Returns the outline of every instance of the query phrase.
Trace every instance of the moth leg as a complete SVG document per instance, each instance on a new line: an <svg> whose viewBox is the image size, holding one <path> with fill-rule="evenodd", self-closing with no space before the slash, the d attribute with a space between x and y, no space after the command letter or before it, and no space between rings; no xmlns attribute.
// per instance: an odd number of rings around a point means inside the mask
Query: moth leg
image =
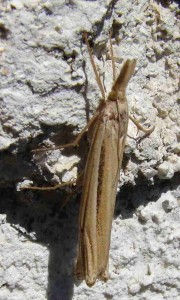
<svg viewBox="0 0 180 300"><path fill-rule="evenodd" d="M130 120L137 126L137 128L147 134L149 134L153 132L155 128L155 125L149 128L145 128L135 119L131 116L129 115Z"/></svg>
<svg viewBox="0 0 180 300"><path fill-rule="evenodd" d="M128 137L136 141L137 141L137 138L130 136L132 135L127 134L127 138Z"/></svg>
<svg viewBox="0 0 180 300"><path fill-rule="evenodd" d="M38 152L48 151L65 148L78 146L79 142L86 131L88 129L98 116L97 112L89 121L85 127L79 134L75 139L73 142L55 147L45 148L41 148L32 150L31 152L37 153ZM93 70L95 74L96 80L102 95L103 100L105 101L106 95L105 96L105 91L99 75L96 67L92 53L87 37L87 33L84 33L83 35L87 46L90 57L91 65L92 63Z"/></svg>
<svg viewBox="0 0 180 300"><path fill-rule="evenodd" d="M21 190L27 189L30 190L44 190L48 191L55 190L62 187L72 185L76 183L76 180L71 180L73 181L70 181L63 183L58 184L54 186L44 187L32 186L22 187Z"/></svg>
<svg viewBox="0 0 180 300"><path fill-rule="evenodd" d="M84 33L83 36L85 40L88 50L90 58L91 64L92 65L96 80L97 83L102 95L102 97L105 101L106 98L105 91L102 83L98 72L96 66L92 53L89 43L87 36L87 33Z"/></svg>
<svg viewBox="0 0 180 300"><path fill-rule="evenodd" d="M46 148L41 148L32 150L31 152L35 153L40 152L46 151L50 151L58 149L74 147L78 147L80 141L83 136L89 127L91 126L98 116L99 113L96 113L89 121L83 129L78 135L73 142L66 144L54 147Z"/></svg>
<svg viewBox="0 0 180 300"><path fill-rule="evenodd" d="M113 49L112 42L112 32L110 31L109 35L110 49L110 54L112 63L113 77L113 82L115 82L116 78L116 71L115 62Z"/></svg>
<svg viewBox="0 0 180 300"><path fill-rule="evenodd" d="M74 184L76 184L78 188L81 186L82 186L82 179L84 174L84 170L80 175L79 174L76 180L74 180L63 183L58 184L54 186L44 187L32 186L22 187L21 190L27 189L30 190L41 190L45 191L43 190L50 191L55 190L66 186L70 186Z"/></svg>
<svg viewBox="0 0 180 300"><path fill-rule="evenodd" d="M76 188L71 191L67 197L66 197L64 201L61 205L61 209L62 208L65 206L72 196L73 195L75 194L82 185L83 184L83 180L82 180L84 175L84 171L77 177L76 182ZM80 180L80 183L78 183L78 180Z"/></svg>

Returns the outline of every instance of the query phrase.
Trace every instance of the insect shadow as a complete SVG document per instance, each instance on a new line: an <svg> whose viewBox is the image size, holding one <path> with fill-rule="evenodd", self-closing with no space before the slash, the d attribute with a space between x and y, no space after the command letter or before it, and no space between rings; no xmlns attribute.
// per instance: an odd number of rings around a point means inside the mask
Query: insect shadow
<svg viewBox="0 0 180 300"><path fill-rule="evenodd" d="M167 179L165 180L159 179L156 175L153 182L151 182L148 180L139 172L134 184L126 184L120 188L120 190L117 195L116 200L116 206L114 216L114 218L118 217L120 214L122 219L132 218L136 210L140 206L146 206L150 202L155 202L159 199L162 194L170 190L176 190L179 185L179 175L177 172L172 179Z"/></svg>
<svg viewBox="0 0 180 300"><path fill-rule="evenodd" d="M13 182L8 187L0 189L0 213L6 214L6 220L18 233L19 238L24 237L25 241L28 240L46 247L49 249L48 270L48 277L47 294L46 299L51 300L61 299L66 300L72 300L74 280L74 262L76 257L78 232L78 222L80 193L72 194L67 203L63 208L62 205L67 198L69 192L62 189L58 189L54 191L30 191L26 190L17 192ZM42 138L38 138L35 142L33 139L33 145L28 145L27 155L20 153L16 156L10 158L10 153L4 154L0 169L5 170L9 179L13 174L12 182L18 181L22 181L25 176L30 179L42 186L49 185L49 183L44 181L45 176L51 176L48 172L42 176L35 162L30 161L30 149L35 148ZM69 156L76 152L80 158L80 168L83 168L83 162L86 158L88 146L87 137L83 137L79 149L65 149L61 152L65 155ZM73 140L73 136L72 132L75 128L67 129L65 125L63 128L51 130L53 140L56 145L60 144L59 135L64 141ZM66 137L61 133L66 132Z"/></svg>
<svg viewBox="0 0 180 300"><path fill-rule="evenodd" d="M74 261L76 254L78 226L78 212L80 195L75 196L69 201L65 207L60 208L60 200L67 196L62 190L47 192L35 192L32 199L32 192L19 193L15 192L15 188L0 188L1 199L0 204L0 213L5 214L8 223L18 231L19 239L23 236L26 241L30 240L33 242L49 248L48 277L48 283L46 299L51 300L61 299L66 300L72 299L73 294L74 274L73 276ZM116 202L116 206L114 218L120 216L124 219L131 218L140 205L146 206L151 201L156 201L164 191L175 190L179 184L179 174L177 174L170 180L161 180L155 177L154 185L150 185L148 180L142 180L140 173L134 186L129 184L122 186L117 195Z"/></svg>
<svg viewBox="0 0 180 300"><path fill-rule="evenodd" d="M0 208L0 213L6 214L6 220L18 233L18 237L24 241L30 241L49 249L48 270L48 280L46 300L58 299L68 300L72 299L74 278L73 272L77 243L78 221L78 212L79 204L75 196L65 207L61 208L61 200L68 195L61 190L48 192L37 192L32 194L32 192L20 193L15 192L15 188L5 188L0 190L1 197ZM26 246L19 249L19 251L26 251ZM32 255L36 256L36 252ZM37 250L43 252L42 248L41 250Z"/></svg>
<svg viewBox="0 0 180 300"><path fill-rule="evenodd" d="M43 134L34 139L28 144L27 149L27 153L31 153L24 157L24 160L27 160L29 164L28 174L24 174L24 176L34 181L33 185L37 185L44 187L50 185L53 175L49 169L45 167L45 163L49 154L53 153L53 151L41 151L33 154L31 150L38 149L38 147L43 148L42 140L44 142L46 137L48 136L48 140L51 140L52 143L58 147L58 145L66 144L71 141L73 141L75 137L73 133L77 128L74 126L64 124L60 126L51 126L41 125ZM80 158L80 162L76 165L78 169L78 173L81 173L83 170L86 162L89 146L87 133L86 132L79 143L79 147L72 147L61 149L61 152L56 156L57 160L60 158L60 155L64 155L66 157L71 157L73 154ZM43 147L46 150L47 145ZM43 178L48 179L45 182ZM43 171L43 176L41 175Z"/></svg>

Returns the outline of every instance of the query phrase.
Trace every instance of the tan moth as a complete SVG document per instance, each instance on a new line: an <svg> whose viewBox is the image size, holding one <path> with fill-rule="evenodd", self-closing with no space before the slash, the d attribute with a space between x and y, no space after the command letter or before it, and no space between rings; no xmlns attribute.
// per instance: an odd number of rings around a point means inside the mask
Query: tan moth
<svg viewBox="0 0 180 300"><path fill-rule="evenodd" d="M75 272L76 278L85 280L88 286L92 286L97 279L108 280L108 266L111 230L115 204L118 183L127 133L128 123L129 117L142 130L147 133L152 132L154 128L144 129L133 118L129 116L126 95L126 91L127 85L133 74L135 69L136 63L135 59L127 59L123 65L118 76L116 77L115 64L112 45L110 39L110 45L113 73L113 84L110 93L106 96L104 88L94 62L90 47L87 39L87 35L84 34L89 53L92 66L95 74L96 80L102 95L102 99L94 115L82 131L72 143L53 148L39 149L34 151L45 151L67 147L78 146L80 139L87 130L91 133L90 138L90 146L82 182L82 194L80 206L78 250ZM50 187L27 187L27 189L42 190L53 190L70 183L66 183Z"/></svg>

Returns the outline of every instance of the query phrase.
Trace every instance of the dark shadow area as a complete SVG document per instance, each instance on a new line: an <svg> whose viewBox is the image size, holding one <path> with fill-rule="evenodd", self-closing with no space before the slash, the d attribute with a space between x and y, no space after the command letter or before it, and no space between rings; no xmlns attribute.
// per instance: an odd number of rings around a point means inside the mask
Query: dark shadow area
<svg viewBox="0 0 180 300"><path fill-rule="evenodd" d="M180 174L176 173L172 179L166 180L161 180L157 177L154 178L154 183L152 183L148 180L146 180L143 176L139 174L138 178L136 178L136 181L134 185L129 184L122 186L120 190L117 195L116 202L116 206L114 216L116 217L121 214L123 220L124 219L131 218L136 210L140 205L146 206L149 202L154 202L158 200L160 198L161 194L166 192L169 190L176 190L179 185L179 178Z"/></svg>
<svg viewBox="0 0 180 300"><path fill-rule="evenodd" d="M65 207L60 207L67 196L66 192L62 190L48 192L42 191L27 191L17 192L13 188L5 188L0 190L0 213L7 215L7 221L19 232L19 236L23 235L28 239L40 244L48 247L49 251L48 283L47 294L47 300L71 300L73 295L74 275L73 277L74 264L76 253L78 233L78 213L80 194L72 197ZM151 183L139 174L134 185L126 185L122 186L117 196L115 214L115 218L120 215L124 219L131 218L136 209L141 205L145 206L150 202L155 201L159 198L161 194L170 190L175 190L179 184L179 174L177 174L170 180L161 180L155 177L154 184ZM36 233L33 239L30 234L32 232ZM26 232L19 230L18 226L26 230Z"/></svg>
<svg viewBox="0 0 180 300"><path fill-rule="evenodd" d="M162 5L164 8L168 8L171 3L174 2L180 5L180 4L179 0L156 0L157 3Z"/></svg>
<svg viewBox="0 0 180 300"><path fill-rule="evenodd" d="M68 300L72 299L73 291L74 275L73 277L74 262L76 254L78 227L78 212L79 202L74 198L70 200L64 208L61 208L61 202L67 195L61 190L54 192L35 192L25 191L17 193L13 188L0 189L0 213L7 215L7 222L18 231L19 236L23 236L35 243L47 246L49 249L48 285L47 292L47 300ZM32 240L31 232L35 233ZM21 226L22 230L18 228Z"/></svg>
<svg viewBox="0 0 180 300"><path fill-rule="evenodd" d="M0 38L5 40L8 39L9 33L10 35L10 30L7 28L6 27L3 23L0 22Z"/></svg>
<svg viewBox="0 0 180 300"><path fill-rule="evenodd" d="M85 81L84 90L82 92L83 98L84 96L85 106L86 118L87 124L90 118L89 115L90 110L90 106L87 96L88 80L87 74L86 71L86 62L84 61L83 60L82 67L85 77ZM82 47L81 48L82 50Z"/></svg>
<svg viewBox="0 0 180 300"><path fill-rule="evenodd" d="M5 181L6 186L10 187L17 183L21 182L25 178L33 181L35 185L42 186L51 185L51 181L53 174L45 166L45 162L47 161L48 155L52 153L53 150L47 151L48 145L49 144L45 144L46 139L51 140L56 147L60 146L60 145L69 143L74 141L77 136L73 135L73 131L76 130L74 126L70 127L69 125L64 125L60 126L42 126L43 135L42 134L31 140L27 143L24 141L17 147L13 145L8 148L7 150L0 152L0 188L4 186ZM83 168L85 164L89 146L87 133L85 133L80 142L78 147L73 147L61 149L61 154L65 156L69 157L73 155L80 157L80 162L78 166L79 174ZM45 149L45 151L34 153L33 154L32 150L41 148L39 149ZM48 179L45 182L44 178Z"/></svg>
<svg viewBox="0 0 180 300"><path fill-rule="evenodd" d="M93 30L91 31L95 32L95 37L99 36L103 30L105 21L109 20L112 16L113 12L115 6L118 1L119 0L111 0L109 3L105 14L103 15L101 20L95 23L94 27L93 25Z"/></svg>
<svg viewBox="0 0 180 300"><path fill-rule="evenodd" d="M31 180L39 186L48 186L52 185L51 180L52 174L48 171L41 173L36 160L36 156L30 151L40 145L46 136L50 136L55 145L64 144L73 141L75 137L72 133L75 130L73 126L70 131L70 127L65 125L60 128L55 128L43 127L44 134L33 140L25 147L24 142L20 147L22 152L13 155L12 152L16 152L14 145L10 149L0 153L0 180L1 184L0 193L0 213L6 214L8 223L18 231L19 236L24 236L31 241L46 246L49 250L48 275L47 300L71 300L73 293L74 277L73 273L77 247L78 229L78 213L80 198L80 194L75 194L71 196L65 207L61 207L68 196L69 192L61 189L53 191L35 191L25 190L17 192L14 184L20 182L25 178ZM66 148L60 152L68 157L74 154L80 156L79 173L84 167L88 150L87 134L81 139L80 147L76 148ZM47 152L41 152L38 160L43 165L46 159ZM18 230L20 226L23 230ZM33 240L31 234L33 232ZM44 178L48 179L45 182Z"/></svg>

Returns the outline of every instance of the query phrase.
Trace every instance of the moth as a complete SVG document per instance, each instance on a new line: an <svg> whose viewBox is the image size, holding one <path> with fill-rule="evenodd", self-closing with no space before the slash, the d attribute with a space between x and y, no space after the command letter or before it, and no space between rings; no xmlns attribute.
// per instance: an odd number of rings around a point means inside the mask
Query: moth
<svg viewBox="0 0 180 300"><path fill-rule="evenodd" d="M90 132L90 146L82 182L82 195L80 205L79 226L78 250L75 271L75 275L77 279L84 279L88 286L93 286L97 279L106 281L108 278L108 266L111 231L113 217L118 183L127 133L128 123L129 118L128 105L126 97L126 90L128 83L134 72L136 64L136 59L127 59L123 65L117 77L112 45L110 38L110 50L112 62L113 76L113 84L110 93L106 96L105 91L96 67L86 34L84 36L87 46L92 66L95 74L96 80L102 94L102 98L98 107L95 113L86 126L78 136L73 143L50 149L40 149L35 151L49 150L74 146L78 145L81 138L86 131ZM154 128L144 129L131 116L131 120L135 122L138 127L148 133L152 132ZM49 188L27 187L30 189L55 189L61 186L59 185Z"/></svg>
<svg viewBox="0 0 180 300"><path fill-rule="evenodd" d="M102 99L97 109L97 116L90 126L92 131L91 143L85 168L82 192L82 196L80 205L79 228L79 233L78 252L75 272L77 279L85 279L88 286L92 286L97 279L108 280L108 266L111 230L114 211L119 175L121 167L127 132L129 116L127 99L125 94L127 85L135 70L136 61L128 59L124 64L117 78L115 74L115 64L113 60L113 66L114 82L111 90L108 96L106 97L100 78L95 68L92 55L87 40L86 40L88 47L92 65L95 72L96 78L102 94Z"/></svg>

